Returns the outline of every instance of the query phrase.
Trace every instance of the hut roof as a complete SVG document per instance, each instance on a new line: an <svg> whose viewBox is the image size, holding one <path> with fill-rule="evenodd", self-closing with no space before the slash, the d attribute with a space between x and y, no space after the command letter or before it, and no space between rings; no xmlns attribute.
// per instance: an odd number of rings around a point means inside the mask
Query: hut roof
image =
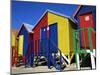
<svg viewBox="0 0 100 75"><path fill-rule="evenodd" d="M25 26L25 28L29 33L33 33L32 28L33 30L34 26L27 23L23 23L19 30L18 35L16 36L18 36L23 26L24 28Z"/></svg>
<svg viewBox="0 0 100 75"><path fill-rule="evenodd" d="M79 5L76 11L73 15L74 18L78 13L82 6L83 5Z"/></svg>
<svg viewBox="0 0 100 75"><path fill-rule="evenodd" d="M34 26L26 23L23 23L24 27L26 28L28 32L32 33L32 30Z"/></svg>
<svg viewBox="0 0 100 75"><path fill-rule="evenodd" d="M50 12L50 13L60 16L64 17L69 19L76 24L77 22L74 18L60 13L58 12L47 9L40 18L36 23L34 27L33 26L33 31L34 29L42 18L46 15L46 13Z"/></svg>

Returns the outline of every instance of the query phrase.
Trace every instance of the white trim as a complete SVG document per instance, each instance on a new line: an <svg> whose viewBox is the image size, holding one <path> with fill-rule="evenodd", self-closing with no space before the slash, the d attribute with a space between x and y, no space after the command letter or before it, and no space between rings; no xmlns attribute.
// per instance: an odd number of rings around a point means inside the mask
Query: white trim
<svg viewBox="0 0 100 75"><path fill-rule="evenodd" d="M90 54L91 59L91 63L92 69L93 69L97 68L95 66L95 59L92 52Z"/></svg>
<svg viewBox="0 0 100 75"><path fill-rule="evenodd" d="M39 22L47 12L47 10L46 10L39 19L34 25L35 25L33 29L31 30L35 30L34 29L37 25Z"/></svg>
<svg viewBox="0 0 100 75"><path fill-rule="evenodd" d="M26 26L24 25L28 23L22 23L19 30L18 31L17 37L19 35L19 31L20 32L22 27L24 26L29 33L34 33L32 32L34 31L30 32L29 32ZM29 23L28 25L30 25ZM34 27L34 26L33 25L33 27ZM32 27L32 29L33 29L33 28Z"/></svg>

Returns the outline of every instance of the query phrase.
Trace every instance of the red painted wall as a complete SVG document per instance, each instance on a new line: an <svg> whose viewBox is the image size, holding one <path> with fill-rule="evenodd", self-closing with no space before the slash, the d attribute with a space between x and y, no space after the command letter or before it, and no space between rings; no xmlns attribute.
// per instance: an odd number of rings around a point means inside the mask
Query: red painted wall
<svg viewBox="0 0 100 75"><path fill-rule="evenodd" d="M93 17L92 13L86 13L88 14L81 15L80 18L80 27L83 28L91 27L94 28L94 24Z"/></svg>
<svg viewBox="0 0 100 75"><path fill-rule="evenodd" d="M94 22L92 13L86 13L88 14L84 14L80 16L80 28L86 28L90 27L94 28L95 26L94 27ZM88 32L89 31L85 30L81 32L81 39L82 47L85 48L89 48L89 41ZM90 32L92 33L91 36L92 34L91 38L92 36L93 47L95 50L96 46L96 41L95 37L96 39L95 32ZM86 44L86 45L85 46L85 44Z"/></svg>
<svg viewBox="0 0 100 75"><path fill-rule="evenodd" d="M48 24L48 14L46 13L43 17L38 23L34 29L33 30L34 34L33 35L33 40L35 44L33 47L35 47L33 49L35 54L38 54L39 50L38 52L39 49L38 49L40 45L39 44L39 40L41 36L40 37L41 33L40 35L41 31L41 28L47 26Z"/></svg>

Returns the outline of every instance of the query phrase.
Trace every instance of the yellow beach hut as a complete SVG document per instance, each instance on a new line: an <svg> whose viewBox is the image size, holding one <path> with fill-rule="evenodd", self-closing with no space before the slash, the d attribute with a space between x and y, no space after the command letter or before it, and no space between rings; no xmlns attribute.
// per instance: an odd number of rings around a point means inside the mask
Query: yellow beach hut
<svg viewBox="0 0 100 75"><path fill-rule="evenodd" d="M57 23L58 37L58 47L61 51L63 54L67 56L69 60L71 60L74 54L74 50L73 47L74 49L73 44L73 30L76 30L77 28L76 21L72 19L74 18L70 18L69 16L66 16L57 12L51 11L52 10L47 10L48 12L48 25L52 25L53 23Z"/></svg>

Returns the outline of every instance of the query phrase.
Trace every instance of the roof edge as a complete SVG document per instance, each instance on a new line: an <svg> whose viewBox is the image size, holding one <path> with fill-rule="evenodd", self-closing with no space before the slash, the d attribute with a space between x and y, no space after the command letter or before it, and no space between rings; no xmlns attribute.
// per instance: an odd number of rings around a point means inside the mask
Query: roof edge
<svg viewBox="0 0 100 75"><path fill-rule="evenodd" d="M39 19L34 25L35 25L32 30L33 31L36 27L39 22L40 20L41 22L41 20L47 12L47 10L46 10Z"/></svg>
<svg viewBox="0 0 100 75"><path fill-rule="evenodd" d="M83 5L79 5L76 11L73 15L74 18L78 13L82 6Z"/></svg>
<svg viewBox="0 0 100 75"><path fill-rule="evenodd" d="M22 23L19 30L18 31L17 38L19 36L19 32L20 32L24 24Z"/></svg>
<svg viewBox="0 0 100 75"><path fill-rule="evenodd" d="M27 28L26 28L25 24L28 24L23 22L21 25L19 30L18 31L17 37L18 37L21 30L23 26L24 26L28 33L32 33L33 32L28 32Z"/></svg>
<svg viewBox="0 0 100 75"><path fill-rule="evenodd" d="M42 15L39 19L34 25L35 25L33 29L31 30L34 30L39 22L44 16L45 14L49 12L55 14L66 18L71 19L71 22L72 20L75 24L76 23L72 18L63 14L59 13L55 11L53 11L49 9L47 9Z"/></svg>

